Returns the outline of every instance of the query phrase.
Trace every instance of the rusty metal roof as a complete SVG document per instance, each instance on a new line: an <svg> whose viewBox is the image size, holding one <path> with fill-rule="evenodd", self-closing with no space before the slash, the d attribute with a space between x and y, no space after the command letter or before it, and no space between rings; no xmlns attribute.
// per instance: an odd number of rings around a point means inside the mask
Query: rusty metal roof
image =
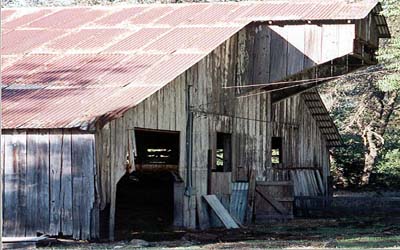
<svg viewBox="0 0 400 250"><path fill-rule="evenodd" d="M363 19L376 7L377 2L368 0L350 4L340 0L328 1L300 1L294 3L286 1L225 3L165 4L101 7L24 8L2 9L2 41L3 121L3 128L42 128L83 127L104 115L116 115L139 103L170 82L248 24L255 21L336 20Z"/></svg>

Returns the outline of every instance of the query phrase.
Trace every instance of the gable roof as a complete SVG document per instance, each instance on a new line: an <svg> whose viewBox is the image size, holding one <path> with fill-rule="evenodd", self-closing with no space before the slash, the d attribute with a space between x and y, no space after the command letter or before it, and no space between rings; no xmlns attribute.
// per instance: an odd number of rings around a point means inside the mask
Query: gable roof
<svg viewBox="0 0 400 250"><path fill-rule="evenodd" d="M2 9L2 58L3 92L2 96L3 112L3 128L84 128L101 116L106 115L112 117L136 105L166 85L248 24L255 21L357 20L365 18L377 5L377 1L366 1L348 4L340 0L332 1L298 1L294 3L286 1L260 2L135 5L119 7L79 7Z"/></svg>

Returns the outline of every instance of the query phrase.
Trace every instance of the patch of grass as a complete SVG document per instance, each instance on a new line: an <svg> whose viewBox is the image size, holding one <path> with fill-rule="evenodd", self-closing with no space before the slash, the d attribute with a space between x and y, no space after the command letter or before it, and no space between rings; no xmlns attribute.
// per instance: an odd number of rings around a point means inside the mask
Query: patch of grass
<svg viewBox="0 0 400 250"><path fill-rule="evenodd" d="M400 236L393 236L377 237L365 236L367 237L362 237L350 238L339 240L337 242L337 247L340 248L355 248L359 249L362 248L366 249L371 248L387 248L400 247Z"/></svg>

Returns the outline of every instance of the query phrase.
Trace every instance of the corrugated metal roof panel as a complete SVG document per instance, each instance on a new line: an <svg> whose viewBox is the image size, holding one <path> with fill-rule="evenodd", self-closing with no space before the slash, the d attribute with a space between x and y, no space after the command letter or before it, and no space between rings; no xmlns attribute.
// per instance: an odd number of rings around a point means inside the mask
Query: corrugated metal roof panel
<svg viewBox="0 0 400 250"><path fill-rule="evenodd" d="M96 49L100 49L104 50L105 47L114 43L119 41L119 37L123 36L127 31L128 30L118 29L97 29L97 32L96 32L91 36L86 39L83 36L81 37L82 41L74 48L78 50L83 50L87 49L91 50Z"/></svg>
<svg viewBox="0 0 400 250"><path fill-rule="evenodd" d="M106 52L126 52L131 51L138 50L147 44L153 42L153 41L171 29L168 28L143 28L129 36L125 38L106 49Z"/></svg>
<svg viewBox="0 0 400 250"><path fill-rule="evenodd" d="M41 54L37 55L27 56L15 62L11 65L2 69L2 85L9 85L17 83L17 79L20 82L25 78L33 71L41 67L48 61L55 57L52 55L46 54L42 55Z"/></svg>
<svg viewBox="0 0 400 250"><path fill-rule="evenodd" d="M2 46L3 80L6 85L3 90L3 124L5 128L26 128L79 127L103 115L111 116L137 104L167 84L197 62L222 43L249 23L254 21L277 20L285 21L317 19L321 20L358 19L367 15L376 6L376 1L347 4L342 0L312 2L300 0L295 2L283 1L261 2L168 4L104 7L49 8L23 9L2 9ZM377 19L378 23L386 24L385 20Z"/></svg>
<svg viewBox="0 0 400 250"><path fill-rule="evenodd" d="M42 28L71 29L76 28L96 19L106 13L106 11L97 9L83 8L73 8L69 9L62 9L52 14L39 19L27 25L32 28Z"/></svg>
<svg viewBox="0 0 400 250"><path fill-rule="evenodd" d="M172 12L175 9L170 6L159 6L161 7L156 6L158 7L149 8L144 11L141 12L137 15L132 18L131 18L127 21L132 24L140 24L147 25L153 23L160 18L161 18L165 15Z"/></svg>
<svg viewBox="0 0 400 250"><path fill-rule="evenodd" d="M161 86L166 83L168 83L192 66L202 58L205 56L202 54L173 54L167 58L163 59L152 67L140 80L145 83L154 84Z"/></svg>
<svg viewBox="0 0 400 250"><path fill-rule="evenodd" d="M234 4L226 3L227 4L222 4L213 6L209 6L209 7L204 9L200 12L194 17L192 19L188 20L186 24L191 25L207 25L214 24L223 23L226 21L221 21L221 19L225 19L223 17L230 14L230 13L234 11L238 8L238 4Z"/></svg>
<svg viewBox="0 0 400 250"><path fill-rule="evenodd" d="M71 54L69 55L57 56L52 60L48 62L43 64L39 69L24 76L24 82L28 84L35 84L44 85L49 87L56 86L66 85L65 78L68 75L75 74L79 75L78 68L83 66L90 60L97 56L93 55Z"/></svg>
<svg viewBox="0 0 400 250"><path fill-rule="evenodd" d="M23 26L40 18L52 12L50 9L45 9L38 11L33 11L35 12L25 14L17 18L12 19L11 21L7 21L2 24L2 27L5 28L9 28L11 29Z"/></svg>
<svg viewBox="0 0 400 250"><path fill-rule="evenodd" d="M160 62L164 55L156 54L144 54L140 55L134 55L124 60L112 67L110 71L105 75L100 78L99 81L104 83L108 83L119 86L124 86L132 82L141 80L152 67L156 67L155 65Z"/></svg>
<svg viewBox="0 0 400 250"><path fill-rule="evenodd" d="M117 11L110 9L108 15L105 16L95 21L95 24L100 25L110 26L114 26L126 21L142 12L147 7L141 6L137 6L133 7L129 7L117 10Z"/></svg>
<svg viewBox="0 0 400 250"><path fill-rule="evenodd" d="M151 50L160 51L163 53L171 53L177 50L182 49L188 48L191 42L192 42L199 36L203 35L208 29L205 27L177 27L179 28L172 29L167 33L155 41L144 48L146 50Z"/></svg>
<svg viewBox="0 0 400 250"><path fill-rule="evenodd" d="M162 18L157 21L156 20L156 24L163 24L167 25L176 26L182 23L186 23L195 18L196 14L197 15L203 10L209 6L208 4L192 4L190 5L185 5L179 6L176 10Z"/></svg>
<svg viewBox="0 0 400 250"><path fill-rule="evenodd" d="M28 52L59 36L64 33L60 30L44 30L18 29L2 35L2 47L1 51L2 55L20 54Z"/></svg>
<svg viewBox="0 0 400 250"><path fill-rule="evenodd" d="M56 39L55 39L45 46L46 47L50 49L61 50L67 50L75 48L78 44L83 42L91 37L97 33L100 29L82 29L76 32L72 32L65 35Z"/></svg>
<svg viewBox="0 0 400 250"><path fill-rule="evenodd" d="M283 21L306 20L352 20L365 18L369 13L379 2L375 0L369 0L353 3L347 3L344 1L300 1L302 0L294 2L283 1L271 2L263 2L259 4L255 4L248 12L241 17L244 18L258 18L261 20Z"/></svg>

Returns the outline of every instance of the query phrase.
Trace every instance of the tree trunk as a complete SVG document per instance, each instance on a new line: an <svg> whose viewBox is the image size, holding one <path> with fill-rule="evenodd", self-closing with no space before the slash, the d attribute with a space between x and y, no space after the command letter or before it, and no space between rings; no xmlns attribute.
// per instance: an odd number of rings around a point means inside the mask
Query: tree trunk
<svg viewBox="0 0 400 250"><path fill-rule="evenodd" d="M379 150L375 142L373 133L370 128L371 127L367 127L365 131L363 136L364 138L364 146L365 144L367 150L365 151L364 156L365 156L363 172L361 178L360 185L363 186L368 185L372 171L375 165L376 159L378 155L378 150Z"/></svg>
<svg viewBox="0 0 400 250"><path fill-rule="evenodd" d="M395 92L390 92L378 94L374 94L375 99L377 102L369 107L370 113L372 109L372 114L375 114L370 122L363 130L363 135L365 151L364 156L365 155L363 172L361 178L360 183L361 187L369 184L371 174L375 166L379 152L383 148L384 144L384 139L383 137L391 117L395 109L395 105L398 98L398 91L393 91ZM359 128L362 129L362 126L359 125ZM375 106L375 109L371 108Z"/></svg>

